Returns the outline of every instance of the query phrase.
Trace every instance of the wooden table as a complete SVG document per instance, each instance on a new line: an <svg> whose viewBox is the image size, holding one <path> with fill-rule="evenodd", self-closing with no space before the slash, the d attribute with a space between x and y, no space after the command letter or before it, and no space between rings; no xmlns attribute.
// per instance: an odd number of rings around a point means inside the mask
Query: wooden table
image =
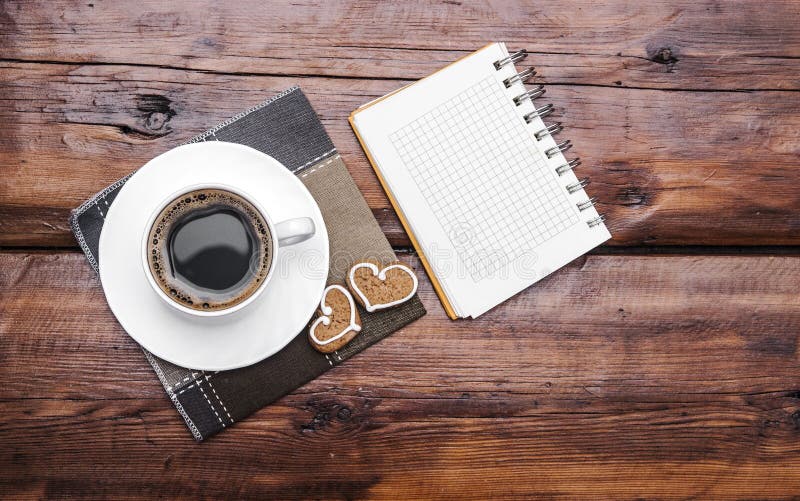
<svg viewBox="0 0 800 501"><path fill-rule="evenodd" d="M0 469L0 494L14 497L381 498L455 497L782 498L800 494L800 363L798 359L800 251L800 6L797 2L625 1L377 3L373 2L160 2L16 2L0 1ZM134 342L119 328L67 226L68 211L98 190L198 132L297 82L307 93L387 235L405 259L417 260L345 118L351 110L496 39L528 50L581 158L615 239L476 321L449 322L425 277L420 291L429 315L206 443L196 445Z"/></svg>

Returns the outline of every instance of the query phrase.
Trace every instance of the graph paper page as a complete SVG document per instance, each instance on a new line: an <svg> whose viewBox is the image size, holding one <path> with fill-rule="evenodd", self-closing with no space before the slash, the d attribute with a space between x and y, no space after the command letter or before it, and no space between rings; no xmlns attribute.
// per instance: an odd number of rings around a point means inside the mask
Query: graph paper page
<svg viewBox="0 0 800 501"><path fill-rule="evenodd" d="M588 228L586 221L596 216L594 209L579 211L576 204L588 198L582 189L570 195L565 186L578 181L572 172L560 177L553 170L565 160L560 153L549 159L543 152L556 144L550 136L537 141L533 134L545 126L539 119L527 124L522 115L534 109L529 101L518 107L512 98L525 91L521 83L508 88L501 81L516 72L510 66L497 71L491 63L507 54L502 44L494 44L403 90L357 113L353 122L437 277L459 316L478 316L610 237L604 227Z"/></svg>

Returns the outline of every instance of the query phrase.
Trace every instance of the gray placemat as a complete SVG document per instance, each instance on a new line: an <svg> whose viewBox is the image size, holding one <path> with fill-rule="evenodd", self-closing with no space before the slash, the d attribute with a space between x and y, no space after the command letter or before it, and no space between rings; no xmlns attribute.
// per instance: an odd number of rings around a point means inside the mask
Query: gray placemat
<svg viewBox="0 0 800 501"><path fill-rule="evenodd" d="M215 140L244 144L274 157L300 178L319 204L329 235L331 261L328 283L343 283L346 271L353 262L364 258L391 261L397 258L313 109L300 89L293 87L191 139L188 143ZM360 308L363 328L360 334L341 350L327 355L319 353L310 346L304 330L278 353L252 366L229 371L207 372L178 367L142 350L195 439L202 440L226 428L318 376L374 343L425 314L420 298L416 297L394 309L370 313ZM130 175L105 188L72 212L70 219L71 227L91 266L99 272L98 244L107 211ZM113 354L109 353L109 364L113 363Z"/></svg>

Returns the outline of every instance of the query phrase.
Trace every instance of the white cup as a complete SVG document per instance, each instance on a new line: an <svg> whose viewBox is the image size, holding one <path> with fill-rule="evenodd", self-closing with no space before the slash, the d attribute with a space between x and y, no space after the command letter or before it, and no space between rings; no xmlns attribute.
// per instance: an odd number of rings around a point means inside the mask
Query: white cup
<svg viewBox="0 0 800 501"><path fill-rule="evenodd" d="M264 291L273 275L281 248L297 244L307 240L314 236L316 229L313 220L308 217L299 217L289 219L276 223L256 200L239 189L221 184L200 184L187 187L175 192L161 202L148 220L141 243L142 264L149 283L157 295L167 304L181 312L197 317L216 317L233 313L242 309L256 300L260 294ZM150 268L148 251L149 243L149 234L157 218L164 208L184 194L202 189L212 189L228 191L244 199L256 209L267 224L272 241L272 258L266 275L257 288L244 300L228 308L205 311L190 308L178 302L165 293L153 276Z"/></svg>

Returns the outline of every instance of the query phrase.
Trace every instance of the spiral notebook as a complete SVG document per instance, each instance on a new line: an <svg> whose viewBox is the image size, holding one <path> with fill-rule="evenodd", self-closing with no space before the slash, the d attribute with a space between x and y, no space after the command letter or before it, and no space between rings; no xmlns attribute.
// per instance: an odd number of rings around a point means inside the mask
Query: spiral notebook
<svg viewBox="0 0 800 501"><path fill-rule="evenodd" d="M463 58L428 77L365 105L350 114L351 124L414 245L450 318L477 317L612 237L584 189L589 179L578 179L573 169L581 163L578 159L567 160L563 154L572 144L557 137L562 124L542 121L554 108L550 105L537 105L545 89L540 85L527 89L524 82L536 74L532 67L518 73L514 65L528 54L523 50L510 54L503 43L493 43Z"/></svg>

